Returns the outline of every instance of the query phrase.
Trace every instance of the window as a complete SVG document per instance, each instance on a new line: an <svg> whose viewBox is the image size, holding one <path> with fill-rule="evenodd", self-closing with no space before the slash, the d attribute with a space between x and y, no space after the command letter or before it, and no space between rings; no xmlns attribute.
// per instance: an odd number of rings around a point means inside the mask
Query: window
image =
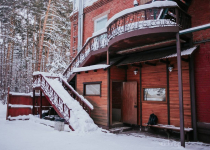
<svg viewBox="0 0 210 150"><path fill-rule="evenodd" d="M101 83L103 82L86 82L84 83L83 84L83 95L86 96L101 96Z"/></svg>
<svg viewBox="0 0 210 150"><path fill-rule="evenodd" d="M104 28L105 28L105 27L107 20L107 15L104 16L95 20L94 23L94 32L96 32Z"/></svg>
<svg viewBox="0 0 210 150"><path fill-rule="evenodd" d="M166 101L166 89L164 88L143 88L143 97L144 95L143 100L146 101L164 101L162 102Z"/></svg>

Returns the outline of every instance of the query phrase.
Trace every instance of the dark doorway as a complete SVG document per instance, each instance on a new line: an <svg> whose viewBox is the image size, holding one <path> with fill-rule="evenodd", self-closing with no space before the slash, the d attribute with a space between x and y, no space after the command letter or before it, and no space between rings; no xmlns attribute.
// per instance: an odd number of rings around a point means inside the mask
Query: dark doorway
<svg viewBox="0 0 210 150"><path fill-rule="evenodd" d="M74 76L74 77L69 83L76 91L76 76Z"/></svg>
<svg viewBox="0 0 210 150"><path fill-rule="evenodd" d="M122 110L121 112L122 108L122 88L123 82L112 82L112 125L122 124Z"/></svg>

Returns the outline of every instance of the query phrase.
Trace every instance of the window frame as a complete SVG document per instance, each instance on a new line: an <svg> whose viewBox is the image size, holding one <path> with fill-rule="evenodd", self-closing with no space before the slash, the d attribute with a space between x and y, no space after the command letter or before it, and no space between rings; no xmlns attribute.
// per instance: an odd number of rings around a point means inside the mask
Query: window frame
<svg viewBox="0 0 210 150"><path fill-rule="evenodd" d="M107 18L107 22L108 20L108 14L105 15L94 20L94 33L100 31L101 29L97 31L96 32L96 27L97 21L101 20L105 18ZM102 27L102 29L103 29L103 28Z"/></svg>
<svg viewBox="0 0 210 150"><path fill-rule="evenodd" d="M101 87L102 81L97 81L95 82L83 82L83 96L100 96L101 97ZM92 94L88 95L90 94L86 94L86 85L92 85L93 84L99 84L100 86L100 91L99 89L100 93L100 94L96 95L90 95Z"/></svg>
<svg viewBox="0 0 210 150"><path fill-rule="evenodd" d="M142 103L167 103L167 87L163 86L158 86L160 87L142 87ZM165 101L145 101L144 98L144 89L148 89L146 88L164 88L165 90Z"/></svg>

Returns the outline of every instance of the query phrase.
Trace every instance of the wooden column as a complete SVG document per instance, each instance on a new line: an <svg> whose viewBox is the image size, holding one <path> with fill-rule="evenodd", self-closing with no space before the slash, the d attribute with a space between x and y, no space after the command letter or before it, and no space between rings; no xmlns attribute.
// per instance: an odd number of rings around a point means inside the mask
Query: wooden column
<svg viewBox="0 0 210 150"><path fill-rule="evenodd" d="M192 121L193 133L194 141L198 141L197 132L197 120L196 113L197 115L196 110L196 106L195 91L195 82L194 67L194 54L192 54L190 58L189 64L190 78L190 87L191 101L191 105Z"/></svg>
<svg viewBox="0 0 210 150"><path fill-rule="evenodd" d="M112 108L110 108L110 68L108 68L107 71L107 125L109 128L112 123L112 120L109 120L113 118L109 116L112 114L110 112ZM107 65L110 65L109 50L108 48L107 53Z"/></svg>
<svg viewBox="0 0 210 150"><path fill-rule="evenodd" d="M182 69L181 60L182 62L181 57L181 51L180 38L179 33L176 33L176 38L177 54L177 61L178 73L178 77L179 93L179 102L180 118L180 132L181 146L185 147L185 140L184 125L184 116L183 101L183 94L182 79Z"/></svg>
<svg viewBox="0 0 210 150"><path fill-rule="evenodd" d="M42 117L42 91L40 89L40 120Z"/></svg>
<svg viewBox="0 0 210 150"><path fill-rule="evenodd" d="M141 65L139 69L140 79L140 90L139 88L140 92L140 108L139 106L140 112L140 116L139 114L140 120L140 126L142 126L142 67Z"/></svg>
<svg viewBox="0 0 210 150"><path fill-rule="evenodd" d="M109 54L109 48L107 51L107 65L110 65L110 61Z"/></svg>
<svg viewBox="0 0 210 150"><path fill-rule="evenodd" d="M110 102L110 68L108 68L107 71L107 125L109 128L112 124L112 119L111 121L112 117L109 116L113 114L111 112L112 110L112 106L111 108L112 104Z"/></svg>
<svg viewBox="0 0 210 150"><path fill-rule="evenodd" d="M35 90L33 90L33 115L35 115Z"/></svg>
<svg viewBox="0 0 210 150"><path fill-rule="evenodd" d="M178 78L179 94L179 102L180 118L180 132L181 146L185 147L185 141L184 124L184 117L183 100L183 95L182 78L182 69L181 60L182 62L181 57L181 50L180 39L179 32L177 32L176 35L176 39L177 55L177 62L178 74ZM177 7L176 9L176 22L178 26L179 24L179 11Z"/></svg>
<svg viewBox="0 0 210 150"><path fill-rule="evenodd" d="M169 82L169 69L168 71L169 63L167 59L166 64L166 68L167 82L167 106L168 120L168 125L170 125L170 98L169 93L170 95Z"/></svg>
<svg viewBox="0 0 210 150"><path fill-rule="evenodd" d="M7 109L6 116L6 120L8 120L9 112L9 97L10 87L8 87L8 91L7 100Z"/></svg>

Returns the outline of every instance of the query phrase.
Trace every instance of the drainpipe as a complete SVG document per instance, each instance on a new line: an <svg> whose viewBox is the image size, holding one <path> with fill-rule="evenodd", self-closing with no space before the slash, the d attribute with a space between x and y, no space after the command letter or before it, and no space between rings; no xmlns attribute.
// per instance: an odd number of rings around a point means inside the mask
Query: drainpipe
<svg viewBox="0 0 210 150"><path fill-rule="evenodd" d="M207 24L195 27L183 30L178 33L181 35L194 32L202 30L209 29L210 27L210 23L208 24Z"/></svg>
<svg viewBox="0 0 210 150"><path fill-rule="evenodd" d="M83 36L83 8L84 4L83 6L83 0L79 0L79 7L78 22L78 53L82 48L82 44L83 40L82 42Z"/></svg>

